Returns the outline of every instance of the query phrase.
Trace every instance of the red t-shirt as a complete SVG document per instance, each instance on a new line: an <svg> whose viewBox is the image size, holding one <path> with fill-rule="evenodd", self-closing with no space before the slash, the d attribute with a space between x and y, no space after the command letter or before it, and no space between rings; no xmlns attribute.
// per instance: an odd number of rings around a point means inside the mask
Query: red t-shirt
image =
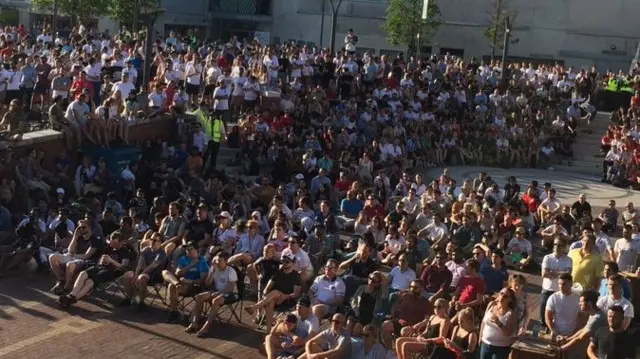
<svg viewBox="0 0 640 359"><path fill-rule="evenodd" d="M339 180L335 182L335 187L338 191L345 192L349 189L352 183L351 181L343 181Z"/></svg>
<svg viewBox="0 0 640 359"><path fill-rule="evenodd" d="M368 205L363 208L364 213L368 219L371 219L376 216L384 217L385 213L385 212L384 208L380 205L379 204L376 206L370 206Z"/></svg>
<svg viewBox="0 0 640 359"><path fill-rule="evenodd" d="M84 89L88 89L89 91L90 97L92 100L93 96L93 87L92 83L86 80L82 81L83 80L77 80L73 82L72 87L73 88L75 89L73 93L74 98L76 98L82 93Z"/></svg>
<svg viewBox="0 0 640 359"><path fill-rule="evenodd" d="M464 304L471 302L477 299L477 294L485 294L485 283L483 278L477 275L473 277L469 276L465 276L460 279L458 283L458 287L460 290L460 294L459 301Z"/></svg>
<svg viewBox="0 0 640 359"><path fill-rule="evenodd" d="M538 203L536 198L525 193L522 197L522 201L524 202L528 209L530 213L534 213L536 212L538 207Z"/></svg>
<svg viewBox="0 0 640 359"><path fill-rule="evenodd" d="M173 100L175 93L175 89L168 87L166 87L164 91L166 98L167 99L165 103L166 103L166 110L168 111L170 106L173 104Z"/></svg>

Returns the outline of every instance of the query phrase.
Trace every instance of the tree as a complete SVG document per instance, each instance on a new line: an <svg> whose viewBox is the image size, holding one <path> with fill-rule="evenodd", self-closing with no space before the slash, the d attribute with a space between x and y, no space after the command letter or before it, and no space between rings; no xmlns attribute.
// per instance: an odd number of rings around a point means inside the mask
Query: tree
<svg viewBox="0 0 640 359"><path fill-rule="evenodd" d="M58 13L66 15L75 20L79 20L80 18L97 17L105 13L108 9L109 0L35 0L31 0L32 7L37 10L51 12L53 12L54 5L54 1L56 2Z"/></svg>
<svg viewBox="0 0 640 359"><path fill-rule="evenodd" d="M510 1L508 0L492 0L492 6L487 12L489 23L485 31L485 37L490 41L491 47L491 59L494 59L497 50L502 50L504 40L507 17L511 25L512 25L517 15L517 13L509 9Z"/></svg>
<svg viewBox="0 0 640 359"><path fill-rule="evenodd" d="M428 18L422 21L422 14L423 0L391 0L386 10L386 19L382 26L382 30L386 32L388 41L394 45L403 45L409 47L410 51L415 51L418 47L416 42L418 33L420 35L420 41L427 44L435 34L440 24L440 9L434 0L430 0L428 6Z"/></svg>
<svg viewBox="0 0 640 359"><path fill-rule="evenodd" d="M108 6L108 10L110 17L124 25L131 26L132 30L137 30L142 14L155 12L160 10L160 0L110 0Z"/></svg>

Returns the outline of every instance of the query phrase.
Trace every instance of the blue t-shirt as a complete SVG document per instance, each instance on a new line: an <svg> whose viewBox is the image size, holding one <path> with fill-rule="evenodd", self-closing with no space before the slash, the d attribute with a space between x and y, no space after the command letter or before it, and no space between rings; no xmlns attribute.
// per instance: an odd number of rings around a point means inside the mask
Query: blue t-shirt
<svg viewBox="0 0 640 359"><path fill-rule="evenodd" d="M632 295L632 292L629 281L625 278L622 278L621 283L622 296L626 299L630 300ZM607 278L603 278L601 281L598 291L600 296L605 298L608 294Z"/></svg>
<svg viewBox="0 0 640 359"><path fill-rule="evenodd" d="M204 278L207 274L209 270L209 266L206 260L203 256L199 256L197 265L193 266L183 277L189 280L198 280ZM192 260L186 255L179 258L176 264L178 268L184 268L189 266Z"/></svg>
<svg viewBox="0 0 640 359"><path fill-rule="evenodd" d="M486 294L493 294L498 292L504 287L504 283L508 280L508 274L504 266L497 270L491 266L489 266L482 269L480 273L484 279L486 287Z"/></svg>
<svg viewBox="0 0 640 359"><path fill-rule="evenodd" d="M349 216L354 217L358 215L362 210L364 206L363 202L357 199L351 200L349 200L345 198L341 202L341 212L346 215Z"/></svg>

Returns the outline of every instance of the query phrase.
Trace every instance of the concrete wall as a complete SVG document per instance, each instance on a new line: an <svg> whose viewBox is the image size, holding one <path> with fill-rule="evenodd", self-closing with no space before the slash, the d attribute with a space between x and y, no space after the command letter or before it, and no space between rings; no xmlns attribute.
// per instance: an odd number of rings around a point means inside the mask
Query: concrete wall
<svg viewBox="0 0 640 359"><path fill-rule="evenodd" d="M509 9L517 12L512 36L519 39L518 43L510 47L510 56L561 59L568 65L581 66L595 65L601 68L627 69L636 49L640 37L636 17L640 12L640 2L635 0L611 0L604 3L600 0L505 0L509 5ZM464 50L465 56L481 56L490 54L490 44L484 33L489 20L487 12L491 7L491 0L438 0L444 24L432 41L433 48L452 48ZM359 35L359 46L380 49L400 50L386 42L380 27L383 21L386 6L382 0L362 1L343 0L337 27L336 46L341 45L347 28L353 28ZM271 34L283 40L293 39L318 43L320 37L321 1L297 0L277 0L274 5L274 20ZM324 47L329 45L331 17L330 5L327 5L324 32Z"/></svg>

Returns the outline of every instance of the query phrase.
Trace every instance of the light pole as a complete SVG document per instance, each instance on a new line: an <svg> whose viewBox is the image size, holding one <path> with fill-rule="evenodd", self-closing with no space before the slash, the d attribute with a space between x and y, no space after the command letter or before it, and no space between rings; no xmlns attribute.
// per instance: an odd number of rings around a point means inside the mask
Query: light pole
<svg viewBox="0 0 640 359"><path fill-rule="evenodd" d="M509 16L507 16L505 20L504 40L502 52L501 75L501 86L506 90L508 84L507 69L506 63L508 54L508 48L510 40L510 36L511 26Z"/></svg>
<svg viewBox="0 0 640 359"><path fill-rule="evenodd" d="M53 6L52 25L52 41L55 47L55 42L57 34L57 21L58 5L57 0L53 0Z"/></svg>
<svg viewBox="0 0 640 359"><path fill-rule="evenodd" d="M326 4L326 0L321 0L321 21L320 32L319 49L322 50L323 48L323 38L324 32L325 16Z"/></svg>

